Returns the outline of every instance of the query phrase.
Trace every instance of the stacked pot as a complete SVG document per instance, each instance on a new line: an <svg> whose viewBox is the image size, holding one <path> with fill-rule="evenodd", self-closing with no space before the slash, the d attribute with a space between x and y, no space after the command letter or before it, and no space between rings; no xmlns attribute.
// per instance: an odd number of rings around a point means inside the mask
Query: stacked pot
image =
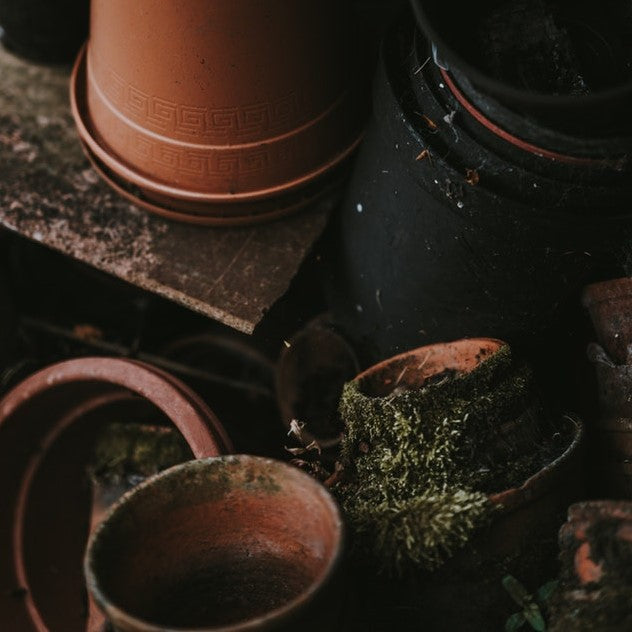
<svg viewBox="0 0 632 632"><path fill-rule="evenodd" d="M599 440L597 457L601 476L602 496L613 498L632 498L632 296L632 278L622 278L590 285L585 289L583 301L590 314L599 343L589 345L588 354L594 366L597 378L600 415L596 425Z"/></svg>
<svg viewBox="0 0 632 632"><path fill-rule="evenodd" d="M603 89L584 97L535 94L493 78L475 65L476 44L466 47L482 14L494 4L489 2L459 5L457 20L453 5L430 0L414 2L420 28L415 28L410 18L404 19L386 36L374 85L373 113L335 232L331 300L337 322L360 349L367 364L419 345L466 336L496 336L532 352L534 341L560 324L564 308L576 306L581 288L587 283L614 275L620 269L618 255L626 247L632 231L629 149L632 145L629 117L610 115L630 107L632 91L629 81L618 90ZM564 333L574 325L564 324Z"/></svg>
<svg viewBox="0 0 632 632"><path fill-rule="evenodd" d="M354 81L353 48L349 39L349 4L330 0L316 4L303 0L289 4L285 0L222 2L188 0L175 9L170 1L145 0L131 4L122 0L92 0L90 39L76 62L71 89L73 113L87 153L95 167L112 186L134 202L164 216L200 224L244 224L285 215L328 192L336 183L336 172L358 143L363 120Z"/></svg>

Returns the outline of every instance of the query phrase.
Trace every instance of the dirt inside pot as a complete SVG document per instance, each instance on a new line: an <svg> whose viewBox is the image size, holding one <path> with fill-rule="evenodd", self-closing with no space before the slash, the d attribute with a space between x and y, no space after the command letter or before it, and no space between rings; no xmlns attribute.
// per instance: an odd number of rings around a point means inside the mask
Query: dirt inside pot
<svg viewBox="0 0 632 632"><path fill-rule="evenodd" d="M135 423L112 423L105 427L98 438L95 446L93 459L89 469L89 474L93 481L105 486L122 486L130 488L152 475L191 458L191 451L181 434L174 428Z"/></svg>
<svg viewBox="0 0 632 632"><path fill-rule="evenodd" d="M171 578L156 588L146 611L137 613L145 619L167 627L192 628L222 626L233 624L263 615L283 606L303 592L311 582L310 574L295 563L283 558L264 553L255 553L252 557L244 555L243 551L227 551L204 568L183 576Z"/></svg>
<svg viewBox="0 0 632 632"><path fill-rule="evenodd" d="M373 397L362 391L367 386L353 382L346 385L339 409L347 427L341 450L346 479L336 489L356 537L355 547L390 572L403 573L409 565L431 570L439 567L468 542L474 533L492 519L497 508L488 500L490 494L520 485L566 450L572 439L571 426L550 421L537 404L529 370L514 362L508 347L503 347L468 373L445 373L418 388L407 389L401 384L382 385L379 396Z"/></svg>
<svg viewBox="0 0 632 632"><path fill-rule="evenodd" d="M530 91L550 94L581 96L591 92L614 87L632 79L632 8L628 2L620 1L604 3L597 8L594 2L569 2L565 0L512 0L505 2L483 3L477 30L481 66L495 78Z"/></svg>

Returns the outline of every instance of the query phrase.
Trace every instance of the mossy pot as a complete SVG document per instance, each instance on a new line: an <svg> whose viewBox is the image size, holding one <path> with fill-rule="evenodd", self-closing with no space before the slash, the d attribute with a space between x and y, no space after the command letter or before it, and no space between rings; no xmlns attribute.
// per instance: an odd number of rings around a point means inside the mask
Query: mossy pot
<svg viewBox="0 0 632 632"><path fill-rule="evenodd" d="M88 588L117 632L160 632L171 629L205 632L252 632L262 630L332 630L339 615L342 589L334 589L343 548L343 523L335 500L323 486L300 470L279 461L242 455L198 460L179 465L145 481L121 498L91 537L84 562Z"/></svg>
<svg viewBox="0 0 632 632"><path fill-rule="evenodd" d="M503 574L514 573L526 581L541 581L536 559L546 561L554 555L556 534L569 504L581 496L580 477L583 424L568 417L555 423L555 428L564 438L550 461L506 488L486 492L489 509L488 521L474 532L468 542L435 571L420 569L407 573L408 588L399 595L398 611L407 610L420 627L426 624L441 629L467 630L498 629L512 612L512 605L501 585ZM491 368L481 374L482 393L499 390L505 394L499 399L492 397L489 411L495 423L504 417L493 417L495 408L504 406L508 422L500 423L491 443L483 442L475 449L485 452L485 458L504 466L532 444L538 421L539 408L533 406L532 393L521 372L513 373L505 357L498 363L498 358L508 352L507 346L499 340L479 338L427 346L400 355L374 366L358 376L354 381L365 398L364 405L379 407L382 400L389 406L399 406L398 400L410 389L418 389L429 383L439 383L448 377L473 375L486 361ZM368 434L351 439L351 449L364 443L364 450L371 449ZM502 404L503 398L516 400L512 405ZM480 408L474 414L484 416L486 408Z"/></svg>

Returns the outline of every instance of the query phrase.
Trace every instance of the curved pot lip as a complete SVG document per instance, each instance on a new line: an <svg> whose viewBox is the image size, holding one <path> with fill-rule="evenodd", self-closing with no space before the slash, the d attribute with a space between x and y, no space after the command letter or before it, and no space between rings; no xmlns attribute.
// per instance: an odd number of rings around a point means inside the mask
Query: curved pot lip
<svg viewBox="0 0 632 632"><path fill-rule="evenodd" d="M70 82L70 98L72 114L82 140L104 164L121 178L139 187L173 199L175 206L179 200L193 202L236 204L240 202L257 201L281 195L298 189L321 177L341 163L356 149L363 137L363 131L347 146L342 148L338 153L324 164L306 174L286 183L263 189L244 193L226 194L219 193L215 194L192 191L165 184L143 175L111 154L98 142L93 133L88 111L85 105L86 59L88 42L82 48L73 67Z"/></svg>
<svg viewBox="0 0 632 632"><path fill-rule="evenodd" d="M40 444L42 449L29 462L20 483L14 516L12 537L13 541L13 565L19 585L23 586L27 591L24 597L26 608L33 624L39 632L48 632L49 629L34 597L29 578L28 568L23 555L24 547L23 538L24 534L25 516L30 495L32 482L42 462L50 448L61 434L81 417L97 408L110 404L126 401L135 401L135 396L122 388L114 388L102 395L89 398L73 408L56 424L46 433Z"/></svg>
<svg viewBox="0 0 632 632"><path fill-rule="evenodd" d="M280 411L283 423L288 430L292 420L296 418L289 403L282 396L282 372L288 357L291 353L296 340L308 336L313 329L332 335L342 342L346 352L353 361L357 373L359 369L359 361L352 347L341 334L333 329L327 327L327 321L317 316L304 328L295 334L289 342L290 346L283 349L278 359L275 375L276 400ZM334 448L341 443L343 436L342 431L336 436L321 437L314 434L307 427L302 433L309 442L315 440L322 449Z"/></svg>
<svg viewBox="0 0 632 632"><path fill-rule="evenodd" d="M144 481L123 495L109 510L101 525L91 534L84 559L84 572L90 592L111 621L132 625L139 632L164 632L165 628L130 615L112 603L101 589L99 582L92 567L92 551L97 541L113 514L135 497L164 479L177 478L181 472L186 472L205 469L208 465L221 462L237 466L250 463L271 465L287 475L295 477L307 485L325 504L334 517L334 522L336 529L336 540L333 552L325 567L315 581L299 595L284 605L256 618L225 626L186 628L177 628L178 632L248 632L267 629L283 621L307 604L316 593L332 578L341 562L342 552L344 544L344 525L339 507L333 497L322 484L301 470L284 462L268 458L249 455L229 455L195 460L174 466Z"/></svg>
<svg viewBox="0 0 632 632"><path fill-rule="evenodd" d="M587 308L602 302L619 299L628 296L632 296L632 277L622 277L620 278L593 283L585 287L582 294L582 304Z"/></svg>
<svg viewBox="0 0 632 632"><path fill-rule="evenodd" d="M500 505L505 510L511 510L516 507L528 503L539 496L549 487L554 480L561 466L570 461L577 452L584 438L585 428L583 423L580 419L564 415L565 420L572 425L574 432L572 441L562 454L524 481L522 485L489 495L490 502L496 505Z"/></svg>
<svg viewBox="0 0 632 632"><path fill-rule="evenodd" d="M437 46L443 56L474 83L490 93L514 102L522 102L526 107L571 109L584 107L594 107L607 105L609 100L625 96L632 97L632 80L619 86L580 97L574 97L567 95L552 95L544 93L522 90L494 78L470 63L451 48L431 23L423 6L423 0L412 0L412 6L419 26L426 34L429 40Z"/></svg>
<svg viewBox="0 0 632 632"><path fill-rule="evenodd" d="M232 449L231 442L218 419L203 401L179 380L152 366L141 362L126 359L102 357L83 357L54 364L39 370L12 389L0 402L0 424L32 396L60 385L76 382L101 382L125 388L145 398L169 416L176 417L173 421L180 431L195 454L203 454L211 452L218 454ZM177 411L177 416L168 414L167 410Z"/></svg>
<svg viewBox="0 0 632 632"><path fill-rule="evenodd" d="M499 339L487 337L477 337L475 338L464 338L449 342L440 342L416 348L391 357L378 363L373 365L355 377L352 381L359 384L366 378L379 373L391 365L405 360L414 358L422 354L434 354L435 352L450 349L457 351L477 345L485 345L494 353L509 345L506 342ZM368 398L372 396L364 393Z"/></svg>

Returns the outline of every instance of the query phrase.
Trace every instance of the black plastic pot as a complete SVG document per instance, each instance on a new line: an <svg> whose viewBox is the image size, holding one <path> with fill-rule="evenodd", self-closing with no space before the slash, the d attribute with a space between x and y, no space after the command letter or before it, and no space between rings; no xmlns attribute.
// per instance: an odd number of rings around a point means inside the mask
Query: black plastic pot
<svg viewBox="0 0 632 632"><path fill-rule="evenodd" d="M579 290L588 280L606 278L618 269L619 254L627 248L632 229L630 168L620 146L612 156L609 144L595 146L594 155L567 153L581 145L579 140L549 132L549 148L534 147L513 135L483 124L465 108L432 61L430 46L408 21L387 36L374 87L374 112L339 219L332 298L335 321L356 344L367 363L431 342L474 336L501 338L520 348L532 344L533 339L557 325L563 308L579 304Z"/></svg>
<svg viewBox="0 0 632 632"><path fill-rule="evenodd" d="M9 50L34 61L54 63L71 62L81 45L87 37L88 31L89 0L1 0L0 5L0 27L2 31L2 42Z"/></svg>
<svg viewBox="0 0 632 632"><path fill-rule="evenodd" d="M514 0L514 8L522 5L524 14L505 20L505 28L511 28L511 21L532 42L523 44L522 50L532 51L539 38L544 44L541 72L527 68L520 45L512 44L515 58L500 59L495 69L491 66L481 34L483 21L500 6L506 14L512 10L510 1L504 4L494 0L456 5L438 0L410 0L423 33L436 45L436 57L466 91L478 91L517 111L554 128L583 133L584 137L630 131L629 111L632 104L632 50L628 44L632 30L632 11L627 3L620 1L606 3L597 10L594 3L587 0L553 0L542 5L551 18L529 26L522 23L537 12L537 3ZM543 75L547 75L563 53L560 48L566 45L581 70L575 95L545 90ZM490 46L517 36L506 31L500 22L491 36ZM562 37L561 43L552 39L556 34Z"/></svg>

